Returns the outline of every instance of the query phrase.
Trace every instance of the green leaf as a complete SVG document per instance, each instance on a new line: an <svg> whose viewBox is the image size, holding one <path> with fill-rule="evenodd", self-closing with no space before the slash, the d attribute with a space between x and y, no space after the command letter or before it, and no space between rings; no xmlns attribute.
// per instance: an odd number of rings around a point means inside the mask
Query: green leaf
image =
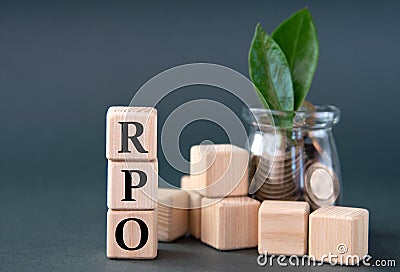
<svg viewBox="0 0 400 272"><path fill-rule="evenodd" d="M294 110L298 110L302 104L308 92L314 75L316 70L319 54L319 45L318 38L315 26L307 7L297 12L285 21L273 32L272 37L280 47L284 53L289 64L293 81L294 97Z"/></svg>
<svg viewBox="0 0 400 272"><path fill-rule="evenodd" d="M249 52L249 69L250 77L256 88L258 94L264 97L269 107L274 110L293 111L294 101L293 92L293 88L289 65L284 54L278 45L262 28L260 24L257 24L254 37Z"/></svg>

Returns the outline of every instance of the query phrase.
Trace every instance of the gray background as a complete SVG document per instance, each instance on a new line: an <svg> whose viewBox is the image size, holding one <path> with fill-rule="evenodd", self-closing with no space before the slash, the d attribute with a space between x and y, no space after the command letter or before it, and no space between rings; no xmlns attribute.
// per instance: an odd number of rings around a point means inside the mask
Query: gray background
<svg viewBox="0 0 400 272"><path fill-rule="evenodd" d="M265 1L201 1L83 2L64 1L0 2L0 103L1 145L0 168L1 172L0 271L106 271L197 270L228 269L232 270L257 269L265 271L269 267L256 267L256 249L221 253L190 239L182 239L172 245L161 244L158 259L154 261L110 261L105 258L106 169L105 148L105 112L109 105L127 105L136 90L155 74L176 65L194 62L210 62L228 66L247 75L247 53L256 22L260 21L269 33L292 13L307 5L315 20L319 34L321 50L319 65L308 99L315 103L338 105L342 111L342 122L334 129L342 164L346 205L365 207L370 210L370 253L376 258L398 258L400 252L398 194L400 187L397 173L399 148L397 111L400 97L398 88L400 52L400 1ZM160 123L176 105L194 98L206 98L222 101L240 115L242 105L232 97L214 88L192 87L182 89L174 96L166 97L159 106ZM207 122L200 122L185 129L181 143L183 156L188 157L188 147L204 138L212 137L216 143L227 140L222 131ZM160 153L160 174L176 184L181 174L170 169ZM344 268L324 266L325 270L348 270Z"/></svg>

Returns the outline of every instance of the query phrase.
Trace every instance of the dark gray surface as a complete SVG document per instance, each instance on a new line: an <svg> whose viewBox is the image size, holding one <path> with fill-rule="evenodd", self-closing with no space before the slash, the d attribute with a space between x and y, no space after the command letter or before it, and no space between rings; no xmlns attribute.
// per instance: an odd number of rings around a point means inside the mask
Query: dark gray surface
<svg viewBox="0 0 400 272"><path fill-rule="evenodd" d="M269 271L270 267L259 267L256 262L257 254L257 249L222 252L215 250L191 238L184 238L169 244L159 243L159 255L156 260L108 260L105 255L105 187L104 182L99 182L102 186L90 186L90 179L66 179L61 176L50 181L34 180L42 184L41 188L33 186L22 190L19 186L8 186L0 191L0 197L3 206L2 213L0 237L2 245L0 249L1 271L154 271L222 271ZM396 205L398 200L388 199L385 201L376 201L369 205L371 212L370 253L375 259L396 259L399 255L399 226L398 219L391 216L387 210L387 206ZM364 204L361 196L376 196L383 200L389 189L381 190L378 185L360 192L354 189L354 202L358 204ZM347 271L351 268L323 265L323 271ZM287 269L303 271L313 271L319 268L301 267L303 268L280 267L281 272ZM79 187L73 187L68 185L77 182L81 183ZM384 271L398 271L394 268L385 268ZM65 187L60 189L60 183ZM363 271L368 268L363 267Z"/></svg>
<svg viewBox="0 0 400 272"><path fill-rule="evenodd" d="M398 75L400 59L399 1L264 1L145 1L141 2L35 1L0 1L0 8L0 161L1 179L0 199L2 206L0 225L0 271L100 271L203 270L220 269L243 270L255 267L256 250L221 253L191 240L181 240L174 244L160 246L160 257L154 261L110 261L105 258L106 173L105 146L105 113L108 106L128 104L135 90L155 74L176 65L193 62L213 62L233 68L247 75L247 53L256 23L260 21L269 32L293 12L308 5L315 19L320 39L321 51L320 62L309 96L312 102L335 104L342 109L342 122L334 129L342 164L344 184L344 204L368 208L371 212L370 253L377 258L398 258L400 254L399 243L400 215L398 205L400 187L398 173L400 147L397 142L399 132L397 110L399 106ZM194 98L206 98L221 101L240 115L240 102L218 90L205 87L184 88L161 102L158 108L161 123L178 104ZM182 153L187 159L191 145L209 137L216 142L225 142L225 135L210 124L200 122L185 129L181 141ZM177 185L181 173L172 170L159 152L160 174Z"/></svg>

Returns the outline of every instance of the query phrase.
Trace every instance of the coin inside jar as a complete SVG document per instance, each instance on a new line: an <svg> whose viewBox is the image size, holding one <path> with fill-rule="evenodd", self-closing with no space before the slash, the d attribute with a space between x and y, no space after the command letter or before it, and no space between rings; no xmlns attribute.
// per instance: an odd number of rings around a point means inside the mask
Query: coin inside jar
<svg viewBox="0 0 400 272"><path fill-rule="evenodd" d="M296 164L300 162L301 156L297 156L296 158L283 160L279 161L277 160L273 161L265 160L261 160L258 165L260 168L264 169L268 169L271 167L273 167L273 169L278 168L278 169L287 168L294 164Z"/></svg>
<svg viewBox="0 0 400 272"><path fill-rule="evenodd" d="M256 174L257 174L266 178L270 178L274 179L279 178L286 178L290 176L292 176L292 177L297 175L299 171L299 168L300 164L295 164L297 165L293 165L293 167L290 167L279 169L272 168L270 171L266 171L262 169L258 169Z"/></svg>
<svg viewBox="0 0 400 272"><path fill-rule="evenodd" d="M330 198L334 192L333 180L332 179L330 174L326 171L322 169L317 169L311 174L310 181L310 186L313 193L317 198L324 200L326 200Z"/></svg>
<svg viewBox="0 0 400 272"><path fill-rule="evenodd" d="M260 188L260 191L266 195L268 196L275 197L280 197L290 195L295 192L296 192L298 188L296 186L292 186L283 190L276 191L272 189L274 187L269 188L268 186L267 188L265 187Z"/></svg>
<svg viewBox="0 0 400 272"><path fill-rule="evenodd" d="M255 183L259 185L255 197L260 200L270 199L283 200L294 200L298 199L300 195L299 190L299 184L303 172L299 170L303 164L303 149L304 141L302 138L295 141L291 139L287 139L288 135L284 134L278 134L278 137L283 140L279 142L279 145L274 148L265 148L262 154L253 165L257 165L257 169L253 172Z"/></svg>
<svg viewBox="0 0 400 272"><path fill-rule="evenodd" d="M321 207L334 204L339 195L340 186L338 178L334 171L330 168L318 162L315 162L309 166L306 170L304 181L305 181L305 192L307 196L308 200L315 204L315 206Z"/></svg>

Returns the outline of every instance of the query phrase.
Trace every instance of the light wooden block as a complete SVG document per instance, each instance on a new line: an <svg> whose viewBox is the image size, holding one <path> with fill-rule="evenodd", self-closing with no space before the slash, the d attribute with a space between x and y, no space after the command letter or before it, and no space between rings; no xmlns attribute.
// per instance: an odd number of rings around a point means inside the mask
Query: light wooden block
<svg viewBox="0 0 400 272"><path fill-rule="evenodd" d="M319 209L311 213L309 223L309 255L314 256L319 261L330 262L326 256L330 255L338 255L336 260L339 264L348 265L353 265L362 260L364 256L368 254L368 230L369 214L368 210L360 208L343 207L335 206L327 206Z"/></svg>
<svg viewBox="0 0 400 272"><path fill-rule="evenodd" d="M196 191L200 189L201 189L200 185L195 183L196 180L191 178L189 175L185 175L181 177L181 188L185 190L186 191Z"/></svg>
<svg viewBox="0 0 400 272"><path fill-rule="evenodd" d="M158 164L157 160L149 162L123 162L108 161L108 177L107 200L108 208L116 210L140 210L155 209L157 206L156 202L157 198L158 180Z"/></svg>
<svg viewBox="0 0 400 272"><path fill-rule="evenodd" d="M106 155L107 159L117 161L148 161L156 159L157 155L157 112L155 108L147 107L110 107L107 113L106 136Z"/></svg>
<svg viewBox="0 0 400 272"><path fill-rule="evenodd" d="M258 211L260 204L258 201L248 197L229 197L221 200L216 203L214 199L206 198L202 198L201 227L201 241L219 250L228 250L257 247L257 229Z"/></svg>
<svg viewBox="0 0 400 272"><path fill-rule="evenodd" d="M120 211L108 210L107 217L107 258L128 259L154 259L157 255L157 216L156 211L152 210L146 211Z"/></svg>
<svg viewBox="0 0 400 272"><path fill-rule="evenodd" d="M197 193L192 191L188 191L189 197L190 206L189 215L189 232L194 238L199 239L200 239L201 235L201 200L202 199L201 195Z"/></svg>
<svg viewBox="0 0 400 272"><path fill-rule="evenodd" d="M308 220L310 209L308 202L292 201L263 201L259 210L258 217L258 251L260 254L293 255L304 255L307 253L308 231Z"/></svg>
<svg viewBox="0 0 400 272"><path fill-rule="evenodd" d="M202 196L198 192L199 186L195 184L188 174L181 177L181 189L189 194L189 203L190 201L189 208L190 206L189 215L189 232L195 239L200 239L201 233L201 202Z"/></svg>
<svg viewBox="0 0 400 272"><path fill-rule="evenodd" d="M227 144L221 144L217 145L206 145L192 146L190 154L191 165L190 169L191 175L190 179L195 185L200 187L199 193L206 197L246 196L248 195L248 189L249 185L248 180L248 162L249 156L248 151L233 145Z"/></svg>
<svg viewBox="0 0 400 272"><path fill-rule="evenodd" d="M177 189L171 189L159 188L158 193L158 205L157 209L158 213L158 240L164 242L170 242L175 240L183 236L187 233L188 229L189 217L189 195L184 191Z"/></svg>

